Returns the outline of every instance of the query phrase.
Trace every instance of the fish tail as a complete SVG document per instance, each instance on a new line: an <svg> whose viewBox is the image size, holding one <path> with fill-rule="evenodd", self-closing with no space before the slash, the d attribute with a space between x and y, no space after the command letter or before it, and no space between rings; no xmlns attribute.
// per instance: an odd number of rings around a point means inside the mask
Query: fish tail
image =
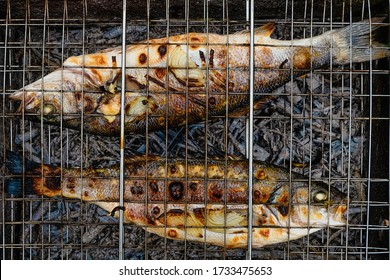
<svg viewBox="0 0 390 280"><path fill-rule="evenodd" d="M333 63L337 65L344 65L351 62L356 63L385 58L390 56L390 48L386 45L375 41L372 35L372 32L379 28L381 25L377 23L383 22L384 18L372 18L371 21L367 20L354 23L346 27L332 31L333 47L334 47L333 54Z"/></svg>
<svg viewBox="0 0 390 280"><path fill-rule="evenodd" d="M33 186L33 179L31 175L37 174L36 169L42 165L27 159L23 159L23 157L21 154L11 151L7 151L5 165L6 167L12 175L5 179L4 188L4 192L10 194L17 196L32 194L36 193ZM24 178L20 175L25 174Z"/></svg>

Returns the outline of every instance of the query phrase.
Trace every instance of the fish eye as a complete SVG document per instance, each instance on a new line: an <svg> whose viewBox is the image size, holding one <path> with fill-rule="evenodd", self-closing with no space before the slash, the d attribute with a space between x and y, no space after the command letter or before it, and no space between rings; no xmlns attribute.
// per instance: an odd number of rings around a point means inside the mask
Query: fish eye
<svg viewBox="0 0 390 280"><path fill-rule="evenodd" d="M48 115L52 114L56 112L56 109L54 105L49 103L47 103L43 105L42 111L43 115ZM39 112L40 114L40 109Z"/></svg>
<svg viewBox="0 0 390 280"><path fill-rule="evenodd" d="M313 195L313 200L316 202L323 202L327 200L328 198L328 196L327 191L323 190L322 190L315 192Z"/></svg>

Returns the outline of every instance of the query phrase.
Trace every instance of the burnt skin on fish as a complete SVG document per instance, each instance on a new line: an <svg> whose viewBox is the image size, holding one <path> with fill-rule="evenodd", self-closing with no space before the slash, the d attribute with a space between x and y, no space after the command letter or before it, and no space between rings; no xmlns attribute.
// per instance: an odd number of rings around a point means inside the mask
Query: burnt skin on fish
<svg viewBox="0 0 390 280"><path fill-rule="evenodd" d="M253 212L252 245L254 249L268 245L297 239L327 227L344 227L346 222L344 215L347 208L345 194L321 182L312 181L309 188L308 179L292 172L291 184L288 170L261 162L254 161L253 208L248 210L248 163L242 160L187 160L175 159L167 161L159 157L137 157L125 159L124 214L125 222L133 223L152 233L172 239L197 241L232 248L247 248L248 224L248 211ZM50 197L61 197L79 199L99 206L111 213L115 214L119 206L119 164L102 169L86 168L82 170L75 168L63 168L43 165L26 160L23 169L22 156L8 151L6 166L12 174L21 174L24 169L24 185L21 175L8 178L5 182L5 192L18 195L32 193Z"/></svg>
<svg viewBox="0 0 390 280"><path fill-rule="evenodd" d="M194 123L205 120L206 116L222 116L236 114L246 114L249 109L249 49L250 36L247 31L227 36L214 34L190 33L146 41L128 46L126 50L126 62L125 133L141 133ZM120 97L118 90L121 86L121 48L112 48L95 53L70 57L63 63L63 67L11 94L10 99L21 101L19 112L34 120L42 120L47 123L75 129L83 128L85 132L109 136L120 134ZM374 18L369 21L358 22L346 27L329 31L317 37L289 41L277 40L270 37L274 29L274 23L267 24L255 30L254 59L255 63L254 98L257 108L269 98L269 93L276 88L312 70L338 65L374 60L390 56L390 49L372 40L371 32L378 28L382 19Z"/></svg>

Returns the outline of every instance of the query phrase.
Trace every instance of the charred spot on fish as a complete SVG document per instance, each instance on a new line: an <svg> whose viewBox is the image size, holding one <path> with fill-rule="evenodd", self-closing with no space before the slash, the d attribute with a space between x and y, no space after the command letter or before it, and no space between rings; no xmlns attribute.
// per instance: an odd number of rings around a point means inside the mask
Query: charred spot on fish
<svg viewBox="0 0 390 280"><path fill-rule="evenodd" d="M142 102L143 105L147 105L149 101L147 99L143 99Z"/></svg>
<svg viewBox="0 0 390 280"><path fill-rule="evenodd" d="M177 232L175 230L171 229L172 230L169 230L167 234L168 234L168 236L172 238L176 238L177 236Z"/></svg>
<svg viewBox="0 0 390 280"><path fill-rule="evenodd" d="M215 187L215 189L214 187L211 191L211 195L215 198L219 200L223 197L223 190L220 188Z"/></svg>
<svg viewBox="0 0 390 280"><path fill-rule="evenodd" d="M84 197L88 197L89 196L89 192L88 191L84 191Z"/></svg>
<svg viewBox="0 0 390 280"><path fill-rule="evenodd" d="M80 92L74 92L74 96L77 102L80 102L82 98L82 93Z"/></svg>
<svg viewBox="0 0 390 280"><path fill-rule="evenodd" d="M158 52L161 58L162 59L165 55L167 51L167 47L164 45L162 45L158 47Z"/></svg>
<svg viewBox="0 0 390 280"><path fill-rule="evenodd" d="M59 177L47 177L45 181L46 181L46 186L50 189L56 190L61 189L61 178ZM69 189L73 190L75 187L75 186L74 184L72 188Z"/></svg>
<svg viewBox="0 0 390 280"><path fill-rule="evenodd" d="M215 106L216 104L216 98L214 97L210 97L208 101L210 106Z"/></svg>
<svg viewBox="0 0 390 280"><path fill-rule="evenodd" d="M205 213L204 208L197 208L193 209L193 212L196 218L202 221L204 219Z"/></svg>
<svg viewBox="0 0 390 280"><path fill-rule="evenodd" d="M71 178L73 177L69 178L68 177L67 181L72 184L74 184L76 182L76 178Z"/></svg>
<svg viewBox="0 0 390 280"><path fill-rule="evenodd" d="M210 67L213 68L214 66L214 60L213 62L214 58L214 49L212 49L210 50L209 61Z"/></svg>
<svg viewBox="0 0 390 280"><path fill-rule="evenodd" d="M172 209L166 213L168 214L166 215L173 216L181 216L185 214L185 212L183 210L179 209Z"/></svg>
<svg viewBox="0 0 390 280"><path fill-rule="evenodd" d="M268 238L270 234L270 230L268 229L259 229L259 234L266 238Z"/></svg>
<svg viewBox="0 0 390 280"><path fill-rule="evenodd" d="M132 186L130 190L131 190L131 193L135 195L139 195L143 194L143 188L140 186L134 185L136 186Z"/></svg>
<svg viewBox="0 0 390 280"><path fill-rule="evenodd" d="M74 181L72 180L73 181L68 181L66 185L66 188L70 189L74 189L76 186ZM46 182L48 178L49 179L48 177L46 180Z"/></svg>
<svg viewBox="0 0 390 280"><path fill-rule="evenodd" d="M260 169L257 174L257 179L262 180L266 179L266 174L264 170L262 169Z"/></svg>
<svg viewBox="0 0 390 280"><path fill-rule="evenodd" d="M196 191L197 189L197 184L193 182L189 184L189 189L193 191Z"/></svg>
<svg viewBox="0 0 390 280"><path fill-rule="evenodd" d="M139 56L139 61L141 64L145 64L147 60L147 55L145 53L141 53Z"/></svg>
<svg viewBox="0 0 390 280"><path fill-rule="evenodd" d="M261 196L261 192L259 190L255 190L253 194L253 198L256 200L260 200Z"/></svg>
<svg viewBox="0 0 390 280"><path fill-rule="evenodd" d="M283 68L288 61L287 57L281 64L279 67L280 69L284 69Z"/></svg>
<svg viewBox="0 0 390 280"><path fill-rule="evenodd" d="M199 52L200 58L202 62L206 63L206 59L203 51L199 50Z"/></svg>
<svg viewBox="0 0 390 280"><path fill-rule="evenodd" d="M176 166L172 165L174 166L171 166L170 170L172 174L175 174L177 170Z"/></svg>
<svg viewBox="0 0 390 280"><path fill-rule="evenodd" d="M238 231L234 231L233 234L243 234L246 232L242 230L236 230Z"/></svg>
<svg viewBox="0 0 390 280"><path fill-rule="evenodd" d="M203 234L199 233L198 236L199 238L203 238Z"/></svg>
<svg viewBox="0 0 390 280"><path fill-rule="evenodd" d="M283 206L278 206L277 208L279 212L280 212L283 217L284 215L284 217L288 215L289 210L288 206L287 206L281 205Z"/></svg>
<svg viewBox="0 0 390 280"><path fill-rule="evenodd" d="M93 103L94 105L94 100L92 98L88 96L84 96L84 111L85 113L89 113L93 112L95 108L94 109Z"/></svg>
<svg viewBox="0 0 390 280"><path fill-rule="evenodd" d="M146 223L149 225L156 225L155 220L153 219L154 218L149 216L151 215L146 215Z"/></svg>
<svg viewBox="0 0 390 280"><path fill-rule="evenodd" d="M162 68L158 68L156 69L155 70L155 74L157 78L161 80L162 79L166 76L166 69ZM163 82L162 84L158 84L163 87L164 86Z"/></svg>
<svg viewBox="0 0 390 280"><path fill-rule="evenodd" d="M267 221L267 215L265 214L261 214L259 218L258 219L258 225L262 225L266 223Z"/></svg>
<svg viewBox="0 0 390 280"><path fill-rule="evenodd" d="M160 208L156 206L154 208L153 206L152 213L152 214L156 216L157 215L160 213Z"/></svg>
<svg viewBox="0 0 390 280"><path fill-rule="evenodd" d="M159 189L157 184L158 183L153 181L149 183L149 185L151 189L154 193L156 193L160 190Z"/></svg>
<svg viewBox="0 0 390 280"><path fill-rule="evenodd" d="M173 200L179 200L183 197L184 187L183 183L181 182L175 181L170 183L168 188L171 196Z"/></svg>

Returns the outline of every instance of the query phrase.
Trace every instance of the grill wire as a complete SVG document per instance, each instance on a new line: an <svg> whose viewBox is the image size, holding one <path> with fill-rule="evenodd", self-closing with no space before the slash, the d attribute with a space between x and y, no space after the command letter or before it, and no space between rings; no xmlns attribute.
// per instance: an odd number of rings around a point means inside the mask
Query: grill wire
<svg viewBox="0 0 390 280"><path fill-rule="evenodd" d="M271 21L278 23L273 37L286 40L310 37L360 20L385 15L385 22L389 22L390 1L286 1L277 9L271 1L263 1L268 7L260 10L261 4L247 0L235 1L222 0L184 1L127 1L127 9L141 8L140 17L101 19L90 8L96 1L56 1L61 10L46 1L7 1L1 4L0 33L1 142L1 157L4 161L6 150L22 151L32 160L66 168L71 167L104 167L126 155L155 154L165 157L167 164L170 157L190 158L199 157L204 159L231 155L267 161L305 175L311 179L319 179L349 194L349 206L360 206L363 212L351 215L346 228L327 228L303 238L258 249L228 249L206 244L166 239L146 232L141 228L114 218L97 206L76 199L50 198L34 195L14 196L4 193L5 180L11 175L1 166L1 259L290 259L390 259L388 222L390 213L389 98L390 66L388 59L313 71L275 90L266 105L249 116L244 116L206 117L206 122L140 135L126 136L121 154L121 139L117 137L101 137L65 128L30 122L23 116L15 116L16 106L9 100L8 95L60 67L63 61L70 56L91 53L107 48L161 37L192 32L215 33L228 35L244 29L253 30L250 20L253 12L255 28ZM389 43L389 24L380 30L381 41ZM111 1L118 11L122 11L122 1ZM34 14L36 4L41 13Z"/></svg>

